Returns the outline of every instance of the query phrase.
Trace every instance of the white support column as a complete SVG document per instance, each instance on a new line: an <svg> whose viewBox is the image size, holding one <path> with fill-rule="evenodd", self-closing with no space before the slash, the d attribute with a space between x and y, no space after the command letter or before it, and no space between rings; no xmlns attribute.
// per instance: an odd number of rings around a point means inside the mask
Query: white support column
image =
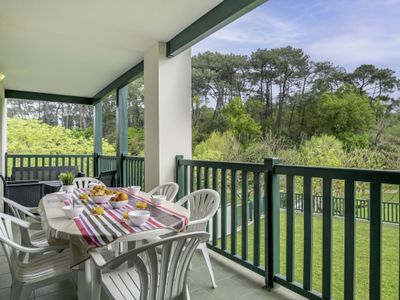
<svg viewBox="0 0 400 300"><path fill-rule="evenodd" d="M5 154L7 150L7 105L5 97L5 90L2 82L0 80L0 173L4 175L5 173L5 168L4 164ZM3 186L1 180L0 181L0 196L4 195L3 194ZM2 212L4 208L0 207L0 212Z"/></svg>
<svg viewBox="0 0 400 300"><path fill-rule="evenodd" d="M172 58L166 58L166 43L157 43L146 52L144 56L144 86L145 84L144 101L145 105L144 112L145 166L145 186L147 191L162 183L171 181L175 181L175 155L182 155L186 158L191 158L192 152L191 100L191 51L189 49Z"/></svg>

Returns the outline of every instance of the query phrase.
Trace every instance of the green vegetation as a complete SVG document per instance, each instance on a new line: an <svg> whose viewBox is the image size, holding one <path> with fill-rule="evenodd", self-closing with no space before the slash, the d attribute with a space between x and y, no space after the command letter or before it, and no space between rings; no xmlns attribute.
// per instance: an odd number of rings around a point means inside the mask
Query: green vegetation
<svg viewBox="0 0 400 300"><path fill-rule="evenodd" d="M16 154L93 154L93 134L88 134L83 130L76 130L66 129L60 126L51 126L40 121L36 120L32 120L13 118L8 120L8 143L7 147L9 153ZM108 154L115 153L115 148L105 140L103 140L103 151Z"/></svg>
<svg viewBox="0 0 400 300"><path fill-rule="evenodd" d="M399 292L398 280L399 276L399 230L398 226L388 225L384 224L382 231L383 236L382 241L382 299L396 299ZM368 299L369 283L369 223L361 221L357 221L356 226L356 282L355 291L356 299ZM344 223L342 218L334 218L333 223L332 278L332 294L334 299L343 299L344 279ZM322 291L322 217L314 214L313 221L313 290ZM303 214L297 213L295 217L295 281L302 283L303 271L304 219ZM281 275L286 273L286 213L281 211L280 226L280 254L281 260L280 271ZM249 224L248 231L248 246L249 260L253 261L254 226ZM241 254L241 231L237 231L237 246L239 257ZM264 236L264 218L261 222L261 236ZM261 266L265 264L263 255L261 255L260 260ZM262 240L260 253L264 253L264 244ZM227 248L230 249L230 236L227 240Z"/></svg>

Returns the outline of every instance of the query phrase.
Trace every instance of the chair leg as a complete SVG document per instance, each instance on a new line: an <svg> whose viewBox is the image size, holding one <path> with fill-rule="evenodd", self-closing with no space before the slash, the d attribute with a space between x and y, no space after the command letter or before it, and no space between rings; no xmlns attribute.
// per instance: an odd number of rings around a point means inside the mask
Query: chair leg
<svg viewBox="0 0 400 300"><path fill-rule="evenodd" d="M199 246L203 254L211 279L212 283L212 287L215 288L218 286L216 285L213 271L211 263L209 256L208 249L205 243L200 243Z"/></svg>

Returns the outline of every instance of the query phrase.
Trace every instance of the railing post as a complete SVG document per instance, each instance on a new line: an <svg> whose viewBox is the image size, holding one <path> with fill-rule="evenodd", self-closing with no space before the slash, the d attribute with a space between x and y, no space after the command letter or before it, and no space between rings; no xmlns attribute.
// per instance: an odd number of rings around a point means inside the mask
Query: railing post
<svg viewBox="0 0 400 300"><path fill-rule="evenodd" d="M5 159L4 166L5 170L4 168L4 175L6 181L8 177L8 154L9 153L5 152L4 159Z"/></svg>
<svg viewBox="0 0 400 300"><path fill-rule="evenodd" d="M99 158L99 154L95 152L94 154L93 152L93 173L95 177L98 177L99 175L99 168L98 164Z"/></svg>
<svg viewBox="0 0 400 300"><path fill-rule="evenodd" d="M177 200L178 200L184 196L185 181L184 172L184 166L181 166L180 164L180 160L184 158L183 155L176 155L176 179L175 177L176 182L179 186L179 189L177 195Z"/></svg>
<svg viewBox="0 0 400 300"><path fill-rule="evenodd" d="M264 160L265 174L265 199L266 203L265 208L266 208L265 227L265 247L266 269L265 280L267 288L272 288L275 286L274 281L275 274L279 273L280 265L280 242L279 238L280 226L280 197L279 176L274 173L274 166L280 162L277 158L269 158Z"/></svg>

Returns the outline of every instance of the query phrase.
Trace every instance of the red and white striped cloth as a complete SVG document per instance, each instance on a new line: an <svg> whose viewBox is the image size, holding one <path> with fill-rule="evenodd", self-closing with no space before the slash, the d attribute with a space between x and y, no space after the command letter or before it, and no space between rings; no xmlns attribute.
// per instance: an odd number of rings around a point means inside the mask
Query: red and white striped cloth
<svg viewBox="0 0 400 300"><path fill-rule="evenodd" d="M89 198L87 201L80 201L79 195L88 191L83 189L79 189L74 192L73 198L75 203L80 202L85 206L83 213L78 217L74 219L75 223L79 229L83 237L90 246L99 247L107 245L123 235L129 234L162 228L172 228L178 231L182 230L188 223L188 218L167 208L158 206L153 206L150 201L139 196L129 194L126 189L118 189L127 193L129 197L129 201L127 205L120 209L114 209L109 203L103 204L97 204ZM147 202L147 206L146 210L150 211L151 216L143 225L139 227L131 225L130 222L123 217L124 212L128 211L135 210L135 206L138 201L143 202ZM93 214L92 209L97 206L101 206L105 208L104 214L100 215ZM69 199L64 202L70 204Z"/></svg>

